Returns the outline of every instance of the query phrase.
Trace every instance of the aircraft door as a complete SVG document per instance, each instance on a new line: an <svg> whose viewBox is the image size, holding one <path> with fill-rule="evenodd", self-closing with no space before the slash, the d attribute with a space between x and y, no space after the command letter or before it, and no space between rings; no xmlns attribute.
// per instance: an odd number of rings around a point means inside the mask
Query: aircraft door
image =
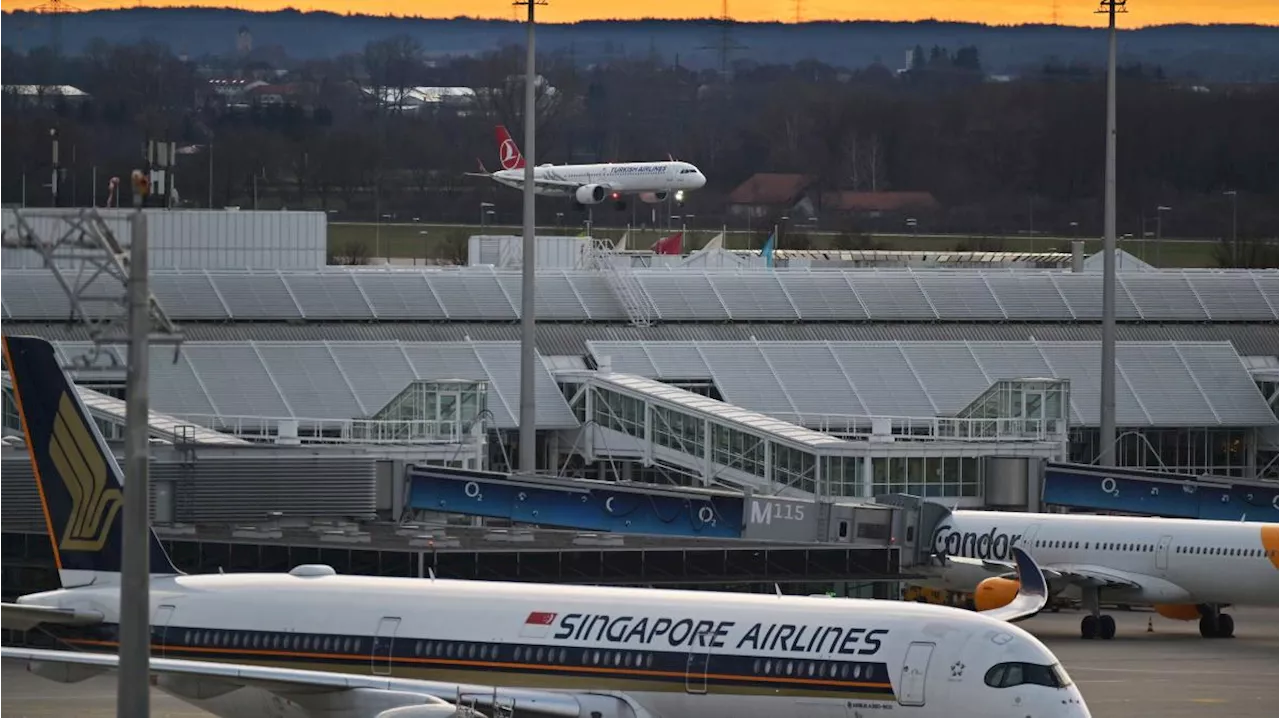
<svg viewBox="0 0 1280 718"><path fill-rule="evenodd" d="M706 694L708 684L707 677L709 666L711 648L710 644L714 633L708 628L695 635L690 645L687 657L685 689L688 694Z"/></svg>
<svg viewBox="0 0 1280 718"><path fill-rule="evenodd" d="M909 645L903 664L899 684L899 703L904 706L924 706L926 702L926 681L929 662L935 647L933 642L914 642Z"/></svg>
<svg viewBox="0 0 1280 718"><path fill-rule="evenodd" d="M374 675L390 675L392 668L392 660L394 641L401 621L400 617L384 617L379 620L376 633L373 640L371 654L371 670Z"/></svg>
<svg viewBox="0 0 1280 718"><path fill-rule="evenodd" d="M1160 571L1166 571L1168 567L1168 551L1173 537L1169 535L1160 536L1155 555L1156 568Z"/></svg>
<svg viewBox="0 0 1280 718"><path fill-rule="evenodd" d="M156 608L151 620L151 643L158 648L159 657L166 657L167 645L175 642L168 628L175 610L175 606L171 604L162 604Z"/></svg>

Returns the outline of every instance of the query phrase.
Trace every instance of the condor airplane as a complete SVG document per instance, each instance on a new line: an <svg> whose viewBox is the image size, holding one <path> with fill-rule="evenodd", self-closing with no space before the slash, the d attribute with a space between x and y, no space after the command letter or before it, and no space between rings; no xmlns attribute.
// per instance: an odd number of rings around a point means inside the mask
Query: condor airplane
<svg viewBox="0 0 1280 718"><path fill-rule="evenodd" d="M199 708L227 718L438 718L499 713L532 718L751 718L856 716L885 711L905 717L1084 718L1090 715L1079 692L1054 655L1037 639L1009 622L1032 616L1045 605L1047 588L1035 563L1022 551L1014 551L1022 586L1011 603L988 614L903 602L687 591L336 575L328 566L302 565L287 573L184 575L175 569L153 533L151 540L151 670L155 686ZM118 468L46 340L7 336L2 344L32 459L63 589L25 596L1 607L6 628L38 627L71 650L0 648L5 659L25 661L40 676L63 682L82 680L117 666L121 481Z"/></svg>
<svg viewBox="0 0 1280 718"><path fill-rule="evenodd" d="M576 206L595 205L611 198L618 209L625 209L625 195L637 195L645 203L661 203L673 192L675 201L683 202L685 192L703 187L707 179L693 164L677 161L576 165L539 165L534 168L535 194L573 198ZM490 173L481 165L481 173L465 173L469 176L487 177L501 184L518 189L523 189L526 162L514 140L503 125L497 125L495 131L502 170Z"/></svg>
<svg viewBox="0 0 1280 718"><path fill-rule="evenodd" d="M1202 637L1232 637L1235 621L1220 609L1229 605L1277 606L1278 524L1161 518L978 511L955 511L941 521L931 540L937 564L930 567L925 585L975 593L974 602L979 611L1000 605L1017 594L1019 584L1006 576L1016 568L1011 551L1016 545L1034 556L1044 573L1052 593L1079 597L1089 612L1081 621L1081 638L1114 638L1115 619L1100 612L1100 602L1151 605L1164 617L1180 620L1198 620Z"/></svg>

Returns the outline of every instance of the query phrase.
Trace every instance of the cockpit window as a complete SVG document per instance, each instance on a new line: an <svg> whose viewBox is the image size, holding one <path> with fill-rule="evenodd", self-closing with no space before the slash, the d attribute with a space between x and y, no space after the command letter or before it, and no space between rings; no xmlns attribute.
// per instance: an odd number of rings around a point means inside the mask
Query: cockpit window
<svg viewBox="0 0 1280 718"><path fill-rule="evenodd" d="M1057 688L1069 686L1072 681L1059 663L1049 665L1015 662L998 664L989 669L985 676L984 680L987 685L994 688L1008 688L1026 684L1040 685Z"/></svg>

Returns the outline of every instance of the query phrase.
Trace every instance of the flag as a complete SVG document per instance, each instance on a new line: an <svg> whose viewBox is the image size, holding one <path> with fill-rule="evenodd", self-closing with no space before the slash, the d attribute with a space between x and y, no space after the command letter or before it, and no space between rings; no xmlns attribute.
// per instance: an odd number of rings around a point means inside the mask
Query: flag
<svg viewBox="0 0 1280 718"><path fill-rule="evenodd" d="M612 249L615 251L625 251L627 247L627 243L629 238L630 230L627 229Z"/></svg>
<svg viewBox="0 0 1280 718"><path fill-rule="evenodd" d="M658 241L650 248L655 254L678 255L682 254L683 231L679 231Z"/></svg>
<svg viewBox="0 0 1280 718"><path fill-rule="evenodd" d="M723 248L724 234L723 232L718 234L705 244L702 251L708 251Z"/></svg>
<svg viewBox="0 0 1280 718"><path fill-rule="evenodd" d="M535 612L529 614L520 633L520 637L533 638L543 638L548 634L553 624L557 614L548 612Z"/></svg>
<svg viewBox="0 0 1280 718"><path fill-rule="evenodd" d="M776 226L761 249L761 254L765 259L766 267L770 268L774 267L774 252L776 245Z"/></svg>

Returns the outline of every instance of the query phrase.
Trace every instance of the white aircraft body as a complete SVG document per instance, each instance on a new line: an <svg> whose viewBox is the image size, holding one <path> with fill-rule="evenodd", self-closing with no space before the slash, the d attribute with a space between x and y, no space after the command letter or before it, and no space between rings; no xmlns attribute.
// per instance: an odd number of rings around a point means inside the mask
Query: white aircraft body
<svg viewBox="0 0 1280 718"><path fill-rule="evenodd" d="M1101 602L1154 606L1161 615L1180 620L1198 620L1204 637L1231 637L1234 627L1232 616L1220 610L1227 605L1277 606L1278 524L1139 517L1050 514L960 510L942 519L931 539L936 560L921 583L934 587L975 593L975 604L981 609L999 605L1017 593L1017 583L1001 576L1013 570L1011 548L1016 545L1030 553L1044 572L1051 592L1080 598L1091 613L1081 621L1081 637L1110 639L1116 634L1114 618L1100 613Z"/></svg>
<svg viewBox="0 0 1280 718"><path fill-rule="evenodd" d="M1039 612L1048 598L1042 574L1025 552L1015 551L1022 588L1009 604L988 614L914 603L791 596L337 575L327 566L305 565L284 574L182 575L151 535L151 669L156 687L215 715L242 718L432 718L512 709L519 718L750 718L859 716L885 712L912 718L1082 718L1090 715L1080 693L1052 653L1037 639L1010 623ZM120 471L46 340L5 336L4 353L32 457L63 589L29 595L1 608L5 628L38 628L71 650L3 648L0 655L55 681L79 681L117 667L120 589Z"/></svg>
<svg viewBox="0 0 1280 718"><path fill-rule="evenodd" d="M595 205L610 199L623 207L625 196L636 195L645 203L661 203L673 194L676 202L683 202L685 192L701 188L706 184L706 177L692 163L677 161L662 161L645 163L615 163L572 165L539 164L534 169L535 194L562 197L572 197L577 205ZM495 130L502 170L490 173L481 166L482 172L467 175L486 177L506 186L523 189L526 163L518 147L504 126L498 125Z"/></svg>

